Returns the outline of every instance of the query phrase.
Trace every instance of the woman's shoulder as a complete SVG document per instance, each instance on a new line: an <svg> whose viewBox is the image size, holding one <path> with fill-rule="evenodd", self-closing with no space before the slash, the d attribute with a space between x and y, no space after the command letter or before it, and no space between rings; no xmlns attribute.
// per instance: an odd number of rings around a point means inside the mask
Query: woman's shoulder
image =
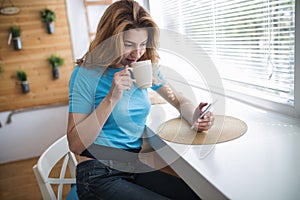
<svg viewBox="0 0 300 200"><path fill-rule="evenodd" d="M73 72L77 73L79 71L87 73L100 73L98 72L103 71L106 69L103 67L98 66L92 67L88 67L77 65L75 65L73 71Z"/></svg>
<svg viewBox="0 0 300 200"><path fill-rule="evenodd" d="M85 67L77 65L76 65L73 70L72 75L73 76L79 76L77 75L84 76L90 76L94 77L94 76L98 77L99 75L100 74L104 72L106 70L102 67Z"/></svg>
<svg viewBox="0 0 300 200"><path fill-rule="evenodd" d="M104 70L103 67L84 67L76 65L74 68L70 78L70 81L73 82L73 81L80 82L80 83L85 82L88 84L95 83L95 84L98 83L100 76L101 72L102 74Z"/></svg>

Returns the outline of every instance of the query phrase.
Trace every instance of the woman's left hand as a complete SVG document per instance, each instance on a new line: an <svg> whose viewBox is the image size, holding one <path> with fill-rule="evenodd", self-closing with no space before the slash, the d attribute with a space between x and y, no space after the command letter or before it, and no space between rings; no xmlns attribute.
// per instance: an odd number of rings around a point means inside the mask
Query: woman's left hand
<svg viewBox="0 0 300 200"><path fill-rule="evenodd" d="M212 112L208 112L201 118L202 119L198 118L202 112L203 108L208 104L206 103L201 102L197 108L196 109L193 115L193 119L194 125L193 123L194 129L194 130L199 131L206 131L211 128L214 122L214 117Z"/></svg>

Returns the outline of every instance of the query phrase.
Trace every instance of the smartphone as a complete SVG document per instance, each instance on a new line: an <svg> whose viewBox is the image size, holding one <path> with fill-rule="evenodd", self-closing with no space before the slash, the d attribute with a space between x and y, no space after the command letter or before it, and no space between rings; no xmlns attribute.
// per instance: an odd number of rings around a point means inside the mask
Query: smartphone
<svg viewBox="0 0 300 200"><path fill-rule="evenodd" d="M199 116L196 120L203 118L205 115L206 114L209 112L213 104L215 104L216 101L212 102L214 103L209 103L206 107L200 114ZM195 121L191 127L192 130L194 127Z"/></svg>
<svg viewBox="0 0 300 200"><path fill-rule="evenodd" d="M200 118L200 119L204 117L205 115L206 114L207 114L210 109L212 105L212 103L208 104L207 107L202 111L204 112L201 112L198 118Z"/></svg>

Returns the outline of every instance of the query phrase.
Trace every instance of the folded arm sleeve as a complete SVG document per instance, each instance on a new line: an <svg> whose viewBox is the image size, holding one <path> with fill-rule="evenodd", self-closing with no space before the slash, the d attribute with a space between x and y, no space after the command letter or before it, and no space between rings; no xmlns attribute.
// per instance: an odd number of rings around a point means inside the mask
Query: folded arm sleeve
<svg viewBox="0 0 300 200"><path fill-rule="evenodd" d="M158 67L156 73L157 73L157 77L154 77L154 86L151 87L151 89L155 91L159 89L166 84L166 81L163 75L159 69Z"/></svg>

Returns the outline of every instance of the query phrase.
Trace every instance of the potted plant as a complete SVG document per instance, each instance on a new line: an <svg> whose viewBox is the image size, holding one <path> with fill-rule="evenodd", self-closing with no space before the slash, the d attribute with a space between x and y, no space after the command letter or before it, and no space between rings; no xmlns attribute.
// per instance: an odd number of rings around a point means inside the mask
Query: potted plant
<svg viewBox="0 0 300 200"><path fill-rule="evenodd" d="M53 34L55 29L54 26L54 22L56 18L56 16L55 12L51 10L46 8L46 9L41 10L40 13L41 17L41 21L46 24L47 33L49 34Z"/></svg>
<svg viewBox="0 0 300 200"><path fill-rule="evenodd" d="M21 30L19 26L13 25L10 27L10 31L11 37L13 41L13 45L15 50L21 50L22 48L22 44L20 34L21 36Z"/></svg>
<svg viewBox="0 0 300 200"><path fill-rule="evenodd" d="M59 67L63 65L64 63L64 59L61 57L54 54L53 53L49 59L48 59L50 64L52 68L52 74L54 79L58 79L59 77Z"/></svg>
<svg viewBox="0 0 300 200"><path fill-rule="evenodd" d="M28 93L30 90L29 86L29 82L27 80L27 75L25 71L20 70L16 72L17 79L21 82L22 92L24 93Z"/></svg>

